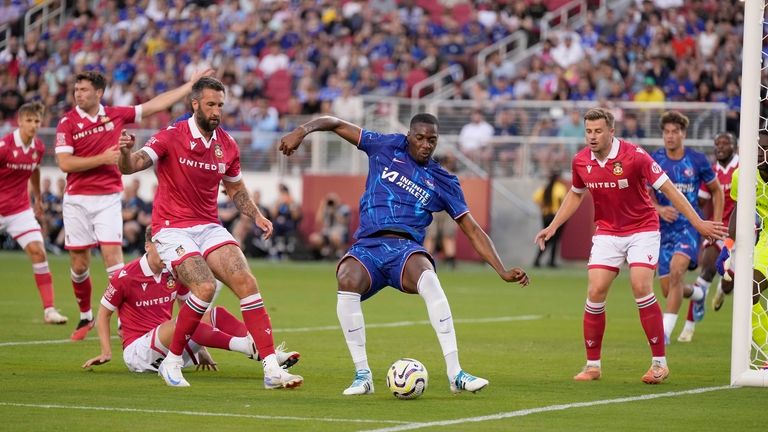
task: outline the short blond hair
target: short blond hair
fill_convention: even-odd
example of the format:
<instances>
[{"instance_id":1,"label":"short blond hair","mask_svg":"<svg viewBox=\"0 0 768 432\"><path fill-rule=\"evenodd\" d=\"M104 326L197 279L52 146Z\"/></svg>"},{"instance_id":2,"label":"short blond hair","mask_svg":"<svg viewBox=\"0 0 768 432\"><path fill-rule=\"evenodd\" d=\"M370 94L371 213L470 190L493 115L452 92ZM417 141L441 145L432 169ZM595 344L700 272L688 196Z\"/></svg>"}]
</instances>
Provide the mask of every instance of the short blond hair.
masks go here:
<instances>
[{"instance_id":1,"label":"short blond hair","mask_svg":"<svg viewBox=\"0 0 768 432\"><path fill-rule=\"evenodd\" d=\"M593 108L588 110L583 117L585 121L593 121L597 120L604 119L606 123L609 128L613 129L615 121L613 114L609 110L602 108Z\"/></svg>"}]
</instances>

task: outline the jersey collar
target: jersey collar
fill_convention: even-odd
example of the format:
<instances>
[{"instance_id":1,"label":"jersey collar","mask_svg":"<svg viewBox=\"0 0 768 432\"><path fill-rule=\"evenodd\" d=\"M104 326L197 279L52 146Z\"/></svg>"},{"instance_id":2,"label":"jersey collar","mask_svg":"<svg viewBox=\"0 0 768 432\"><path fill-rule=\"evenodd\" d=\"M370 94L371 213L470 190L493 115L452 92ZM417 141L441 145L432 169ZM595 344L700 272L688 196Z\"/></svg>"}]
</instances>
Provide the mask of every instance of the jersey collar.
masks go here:
<instances>
[{"instance_id":1,"label":"jersey collar","mask_svg":"<svg viewBox=\"0 0 768 432\"><path fill-rule=\"evenodd\" d=\"M734 154L730 162L726 166L722 166L719 162L715 164L718 171L728 172L727 171L734 169L738 166L739 161L739 157L738 154Z\"/></svg>"},{"instance_id":2,"label":"jersey collar","mask_svg":"<svg viewBox=\"0 0 768 432\"><path fill-rule=\"evenodd\" d=\"M21 148L22 152L26 154L28 153L30 149L34 146L34 137L30 142L29 146L25 146L21 137L19 129L15 129L13 133L14 142L16 146L17 147Z\"/></svg>"},{"instance_id":3,"label":"jersey collar","mask_svg":"<svg viewBox=\"0 0 768 432\"><path fill-rule=\"evenodd\" d=\"M595 156L593 152L590 152L590 156L591 160L597 161L601 166L605 166L608 160L613 159L617 157L619 151L620 143L618 139L614 137L611 145L611 149L606 159L603 161L598 160Z\"/></svg>"},{"instance_id":4,"label":"jersey collar","mask_svg":"<svg viewBox=\"0 0 768 432\"><path fill-rule=\"evenodd\" d=\"M97 121L99 116L102 116L106 114L105 109L103 105L99 104L99 109L96 116L92 117L78 106L76 104L75 109L76 111L81 118L86 118L92 122L96 122Z\"/></svg>"},{"instance_id":5,"label":"jersey collar","mask_svg":"<svg viewBox=\"0 0 768 432\"><path fill-rule=\"evenodd\" d=\"M144 276L149 277L153 277L155 281L159 283L162 277L162 272L158 275L154 273L149 265L146 253L140 259L139 263Z\"/></svg>"},{"instance_id":6,"label":"jersey collar","mask_svg":"<svg viewBox=\"0 0 768 432\"><path fill-rule=\"evenodd\" d=\"M192 137L196 139L200 139L206 148L210 148L211 143L217 139L216 130L213 131L210 141L206 141L206 140L200 131L197 125L193 114L193 116L188 119L188 123Z\"/></svg>"}]
</instances>

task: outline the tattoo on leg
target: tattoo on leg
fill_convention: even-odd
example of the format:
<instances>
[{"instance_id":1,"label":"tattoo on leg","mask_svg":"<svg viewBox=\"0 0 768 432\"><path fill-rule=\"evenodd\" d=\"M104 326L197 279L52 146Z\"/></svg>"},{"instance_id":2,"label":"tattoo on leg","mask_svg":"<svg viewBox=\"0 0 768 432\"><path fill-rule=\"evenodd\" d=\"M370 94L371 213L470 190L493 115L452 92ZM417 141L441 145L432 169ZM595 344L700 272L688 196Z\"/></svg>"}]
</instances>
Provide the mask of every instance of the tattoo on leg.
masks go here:
<instances>
[{"instance_id":1,"label":"tattoo on leg","mask_svg":"<svg viewBox=\"0 0 768 432\"><path fill-rule=\"evenodd\" d=\"M208 284L210 286L214 286L215 284L214 276L206 263L201 256L194 256L187 259L178 266L175 269L180 281L196 294L197 296L200 286Z\"/></svg>"}]
</instances>

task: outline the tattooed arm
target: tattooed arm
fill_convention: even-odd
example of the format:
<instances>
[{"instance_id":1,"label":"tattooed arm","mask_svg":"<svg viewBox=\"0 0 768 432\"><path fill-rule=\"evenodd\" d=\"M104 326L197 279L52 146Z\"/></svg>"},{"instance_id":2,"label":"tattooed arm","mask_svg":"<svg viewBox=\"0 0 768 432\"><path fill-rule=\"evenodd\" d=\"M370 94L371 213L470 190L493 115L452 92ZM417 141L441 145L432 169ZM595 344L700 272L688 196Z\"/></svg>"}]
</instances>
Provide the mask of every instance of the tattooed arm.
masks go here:
<instances>
[{"instance_id":1,"label":"tattooed arm","mask_svg":"<svg viewBox=\"0 0 768 432\"><path fill-rule=\"evenodd\" d=\"M132 149L135 144L135 136L128 134L124 129L119 139L119 148L120 152L117 164L122 174L131 174L143 170L152 166L153 162L148 153L142 151L132 152Z\"/></svg>"},{"instance_id":2,"label":"tattooed arm","mask_svg":"<svg viewBox=\"0 0 768 432\"><path fill-rule=\"evenodd\" d=\"M264 232L263 237L266 239L270 237L273 229L272 224L261 212L250 196L242 179L235 182L222 181L228 195L242 215L246 216L252 219L257 226Z\"/></svg>"}]
</instances>

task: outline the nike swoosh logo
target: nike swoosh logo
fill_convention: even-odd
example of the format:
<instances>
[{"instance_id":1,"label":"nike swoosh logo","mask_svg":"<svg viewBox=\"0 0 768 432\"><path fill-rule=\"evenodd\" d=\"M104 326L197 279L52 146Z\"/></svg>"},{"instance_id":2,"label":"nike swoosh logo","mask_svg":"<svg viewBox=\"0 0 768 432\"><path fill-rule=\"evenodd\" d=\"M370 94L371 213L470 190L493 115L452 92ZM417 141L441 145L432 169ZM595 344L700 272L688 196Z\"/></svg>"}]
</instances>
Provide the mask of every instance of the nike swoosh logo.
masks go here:
<instances>
[{"instance_id":1,"label":"nike swoosh logo","mask_svg":"<svg viewBox=\"0 0 768 432\"><path fill-rule=\"evenodd\" d=\"M450 316L439 320L439 322L444 322L450 319L452 317Z\"/></svg>"},{"instance_id":2,"label":"nike swoosh logo","mask_svg":"<svg viewBox=\"0 0 768 432\"><path fill-rule=\"evenodd\" d=\"M363 328L362 326L354 329L349 329L348 332L351 333L362 329Z\"/></svg>"},{"instance_id":3,"label":"nike swoosh logo","mask_svg":"<svg viewBox=\"0 0 768 432\"><path fill-rule=\"evenodd\" d=\"M168 380L171 384L176 385L180 384L181 381L180 380L176 380L172 379L168 373L166 371L166 376Z\"/></svg>"},{"instance_id":4,"label":"nike swoosh logo","mask_svg":"<svg viewBox=\"0 0 768 432\"><path fill-rule=\"evenodd\" d=\"M400 160L397 158L393 158L393 162L399 163L403 164L401 163L405 163L405 161Z\"/></svg>"}]
</instances>

